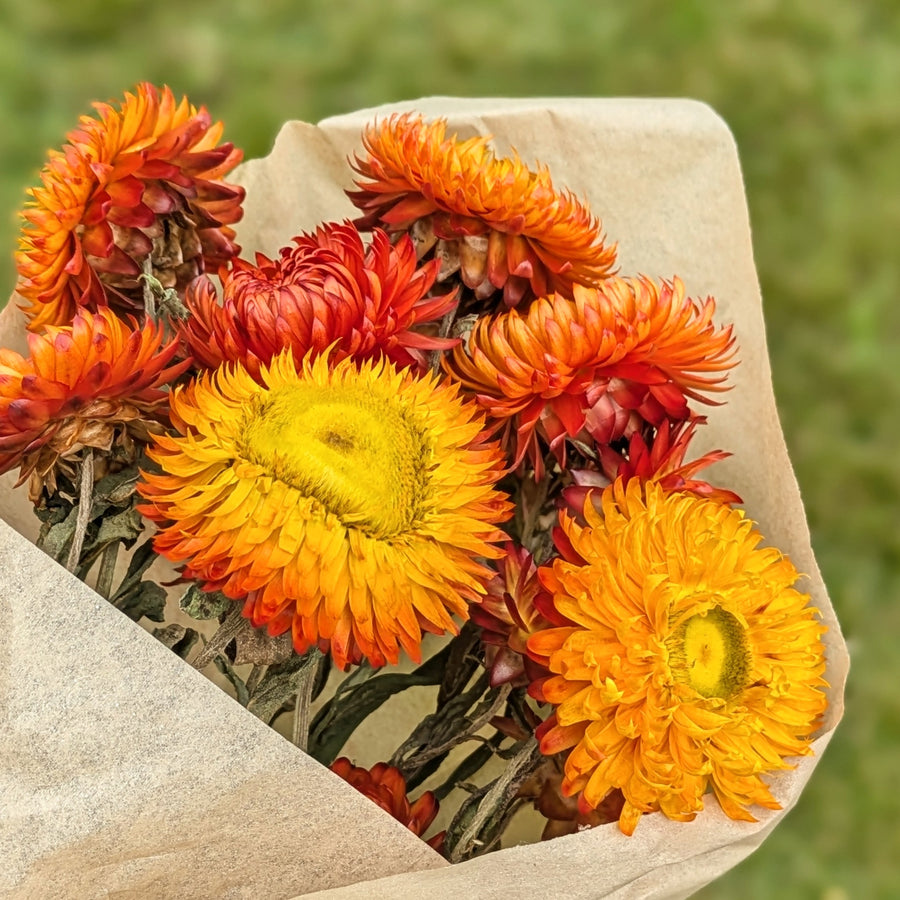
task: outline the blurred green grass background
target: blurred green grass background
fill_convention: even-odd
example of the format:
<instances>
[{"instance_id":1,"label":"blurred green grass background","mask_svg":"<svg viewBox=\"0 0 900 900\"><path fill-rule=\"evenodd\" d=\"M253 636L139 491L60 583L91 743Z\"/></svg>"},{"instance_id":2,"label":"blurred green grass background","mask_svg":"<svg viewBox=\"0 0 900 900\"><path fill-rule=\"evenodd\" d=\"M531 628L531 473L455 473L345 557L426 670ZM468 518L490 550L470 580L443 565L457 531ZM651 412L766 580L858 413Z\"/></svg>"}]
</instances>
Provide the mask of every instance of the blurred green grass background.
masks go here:
<instances>
[{"instance_id":1,"label":"blurred green grass background","mask_svg":"<svg viewBox=\"0 0 900 900\"><path fill-rule=\"evenodd\" d=\"M894 0L854 4L837 0L757 0L727 4L646 0L614 5L568 0L531 5L506 0L436 3L429 0L361 0L138 2L134 0L0 0L0 247L0 283L12 287L17 212L50 147L58 145L93 99L114 99L140 79L169 84L226 121L226 135L253 157L266 154L282 120L310 120L384 102L433 94L481 96L690 96L709 102L733 128L744 168L777 395L786 437L805 499L815 550L854 656L846 717L798 806L757 854L701 894L705 898L873 898L898 896L900 845L900 751L900 479L897 448L900 443L900 251L900 18Z\"/></svg>"}]
</instances>

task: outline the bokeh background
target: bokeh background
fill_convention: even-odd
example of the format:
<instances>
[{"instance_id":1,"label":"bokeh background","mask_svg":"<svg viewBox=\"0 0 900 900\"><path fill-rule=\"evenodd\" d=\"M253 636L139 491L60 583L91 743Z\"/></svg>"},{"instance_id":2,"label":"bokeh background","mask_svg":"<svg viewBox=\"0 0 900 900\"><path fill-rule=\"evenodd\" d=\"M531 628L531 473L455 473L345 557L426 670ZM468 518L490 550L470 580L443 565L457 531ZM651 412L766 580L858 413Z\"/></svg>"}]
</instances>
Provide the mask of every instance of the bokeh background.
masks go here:
<instances>
[{"instance_id":1,"label":"bokeh background","mask_svg":"<svg viewBox=\"0 0 900 900\"><path fill-rule=\"evenodd\" d=\"M518 0L379 0L194 0L190 3L161 0L0 0L0 249L0 284L12 287L17 212L50 147L58 145L93 99L115 99L140 79L169 84L226 121L226 135L253 157L267 153L281 122L292 117L310 121L369 105L432 94L480 96L689 96L710 103L731 126L741 153L765 307L775 386L786 438L804 496L815 550L854 656L844 721L799 804L759 852L700 895L704 898L874 898L898 896L900 843L900 379L900 16L895 0L853 3L840 0L750 0L727 3L644 0L611 4L570 0L531 5Z\"/></svg>"}]
</instances>

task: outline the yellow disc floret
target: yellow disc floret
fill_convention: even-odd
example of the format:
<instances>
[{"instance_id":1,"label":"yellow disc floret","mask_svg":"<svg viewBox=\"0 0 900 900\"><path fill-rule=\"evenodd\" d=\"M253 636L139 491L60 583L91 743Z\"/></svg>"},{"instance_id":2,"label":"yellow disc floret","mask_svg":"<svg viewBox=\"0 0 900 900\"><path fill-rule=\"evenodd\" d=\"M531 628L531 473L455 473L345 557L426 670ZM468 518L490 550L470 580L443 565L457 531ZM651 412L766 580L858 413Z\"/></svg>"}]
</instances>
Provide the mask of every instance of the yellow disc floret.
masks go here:
<instances>
[{"instance_id":1,"label":"yellow disc floret","mask_svg":"<svg viewBox=\"0 0 900 900\"><path fill-rule=\"evenodd\" d=\"M746 686L750 660L745 630L736 617L719 606L714 606L707 611L690 616L673 633L669 641L670 649L669 663L674 678L688 684L702 696L729 699Z\"/></svg>"}]
</instances>

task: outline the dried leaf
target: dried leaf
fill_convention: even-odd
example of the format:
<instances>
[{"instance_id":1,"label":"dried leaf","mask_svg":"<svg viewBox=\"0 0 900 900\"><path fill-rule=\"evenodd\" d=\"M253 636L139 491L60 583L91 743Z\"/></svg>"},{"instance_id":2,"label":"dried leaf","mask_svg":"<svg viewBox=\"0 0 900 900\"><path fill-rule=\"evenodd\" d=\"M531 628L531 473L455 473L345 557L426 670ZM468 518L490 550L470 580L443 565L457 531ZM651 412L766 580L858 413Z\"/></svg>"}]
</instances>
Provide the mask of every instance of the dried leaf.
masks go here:
<instances>
[{"instance_id":1,"label":"dried leaf","mask_svg":"<svg viewBox=\"0 0 900 900\"><path fill-rule=\"evenodd\" d=\"M154 622L163 622L166 599L166 593L164 589L155 583L147 581L140 581L127 591L118 593L113 602L116 607L134 621L139 621L143 616Z\"/></svg>"},{"instance_id":2,"label":"dried leaf","mask_svg":"<svg viewBox=\"0 0 900 900\"><path fill-rule=\"evenodd\" d=\"M349 676L331 701L325 704L313 721L308 744L308 753L324 765L330 765L338 755L349 737L362 722L393 695L414 686L440 685L450 651L450 644L409 674L391 672L370 677L371 671L358 670ZM366 679L352 684L349 688L342 690L351 678Z\"/></svg>"},{"instance_id":3,"label":"dried leaf","mask_svg":"<svg viewBox=\"0 0 900 900\"><path fill-rule=\"evenodd\" d=\"M211 592L203 590L197 583L190 585L179 601L180 608L193 619L200 620L218 619L222 616L233 606L234 602L218 591Z\"/></svg>"},{"instance_id":4,"label":"dried leaf","mask_svg":"<svg viewBox=\"0 0 900 900\"><path fill-rule=\"evenodd\" d=\"M46 554L58 562L62 562L66 557L74 535L77 523L77 507L70 507L70 511L63 520L50 526L46 531L42 527L42 534L39 545Z\"/></svg>"},{"instance_id":5,"label":"dried leaf","mask_svg":"<svg viewBox=\"0 0 900 900\"><path fill-rule=\"evenodd\" d=\"M113 604L118 606L120 598L135 590L141 582L144 573L157 558L151 540L147 540L132 553L124 579L110 599Z\"/></svg>"},{"instance_id":6,"label":"dried leaf","mask_svg":"<svg viewBox=\"0 0 900 900\"><path fill-rule=\"evenodd\" d=\"M153 629L152 633L154 637L183 659L185 659L193 646L199 638L199 633L193 629L174 623L164 627Z\"/></svg>"},{"instance_id":7,"label":"dried leaf","mask_svg":"<svg viewBox=\"0 0 900 900\"><path fill-rule=\"evenodd\" d=\"M259 665L273 665L287 662L294 654L292 640L290 631L284 633L275 637L270 636L264 628L252 628L237 634L234 661L236 665L248 664Z\"/></svg>"},{"instance_id":8,"label":"dried leaf","mask_svg":"<svg viewBox=\"0 0 900 900\"><path fill-rule=\"evenodd\" d=\"M543 758L534 737L530 737L513 748L515 752L509 764L501 775L489 784L477 790L465 800L447 829L444 847L445 857L454 863L464 861L494 848L513 814L523 801L517 796L520 786L542 762Z\"/></svg>"},{"instance_id":9,"label":"dried leaf","mask_svg":"<svg viewBox=\"0 0 900 900\"><path fill-rule=\"evenodd\" d=\"M248 705L248 709L268 725L288 700L296 695L306 670L310 664L323 665L326 658L316 647L301 655L295 655L286 662L270 666Z\"/></svg>"},{"instance_id":10,"label":"dried leaf","mask_svg":"<svg viewBox=\"0 0 900 900\"><path fill-rule=\"evenodd\" d=\"M94 505L91 511L94 517L103 513L110 506L123 506L130 503L134 495L135 487L140 476L140 462L113 473L106 475L97 481L94 487Z\"/></svg>"},{"instance_id":11,"label":"dried leaf","mask_svg":"<svg viewBox=\"0 0 900 900\"><path fill-rule=\"evenodd\" d=\"M237 673L232 665L225 657L218 655L212 660L215 666L229 681L235 689L236 698L242 706L247 707L250 700L249 692L244 681Z\"/></svg>"},{"instance_id":12,"label":"dried leaf","mask_svg":"<svg viewBox=\"0 0 900 900\"><path fill-rule=\"evenodd\" d=\"M433 792L440 802L458 786L476 774L490 761L503 739L502 735L497 734L487 741L478 744L474 750L463 759L439 787L435 788Z\"/></svg>"},{"instance_id":13,"label":"dried leaf","mask_svg":"<svg viewBox=\"0 0 900 900\"><path fill-rule=\"evenodd\" d=\"M96 535L89 545L86 543L85 549L103 548L108 544L114 542L121 542L127 547L132 546L144 528L141 514L133 508L129 507L116 514L104 516Z\"/></svg>"}]
</instances>

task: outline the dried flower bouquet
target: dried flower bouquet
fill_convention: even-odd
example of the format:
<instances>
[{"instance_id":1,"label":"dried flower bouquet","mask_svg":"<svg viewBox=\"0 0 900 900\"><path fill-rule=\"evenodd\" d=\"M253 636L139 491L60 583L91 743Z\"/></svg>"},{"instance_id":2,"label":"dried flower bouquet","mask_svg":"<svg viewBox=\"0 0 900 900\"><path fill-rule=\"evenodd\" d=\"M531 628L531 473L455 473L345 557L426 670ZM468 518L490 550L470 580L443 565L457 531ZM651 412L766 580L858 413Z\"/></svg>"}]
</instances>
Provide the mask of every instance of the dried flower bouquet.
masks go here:
<instances>
[{"instance_id":1,"label":"dried flower bouquet","mask_svg":"<svg viewBox=\"0 0 900 900\"><path fill-rule=\"evenodd\" d=\"M733 489L703 472L733 448L694 451L709 408L725 402L740 351L732 325L720 323L715 298L694 296L677 273L622 274L616 247L585 200L558 186L547 166L529 167L515 150L503 156L485 137L459 138L441 120L411 112L375 117L363 130L347 168L356 218L320 222L271 255L242 256L235 236L245 189L226 180L240 157L205 110L145 83L118 105L101 104L50 158L24 215L16 288L29 324L28 354L0 349L0 471L17 471L41 522L39 545L133 619L161 623L152 633L195 667L217 672L236 699L417 834L424 836L443 803L442 827L428 842L454 863L497 849L515 812L533 807L545 839L613 822L630 836L648 813L688 822L715 799L728 818L753 821L760 809L779 809L778 774L807 754L827 709L823 625L789 558L766 543ZM435 708L398 739L390 760L339 760L357 728L391 699L436 690ZM160 556L176 565L170 584L147 572ZM173 623L169 594L194 624Z\"/></svg>"}]
</instances>

